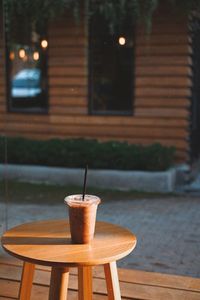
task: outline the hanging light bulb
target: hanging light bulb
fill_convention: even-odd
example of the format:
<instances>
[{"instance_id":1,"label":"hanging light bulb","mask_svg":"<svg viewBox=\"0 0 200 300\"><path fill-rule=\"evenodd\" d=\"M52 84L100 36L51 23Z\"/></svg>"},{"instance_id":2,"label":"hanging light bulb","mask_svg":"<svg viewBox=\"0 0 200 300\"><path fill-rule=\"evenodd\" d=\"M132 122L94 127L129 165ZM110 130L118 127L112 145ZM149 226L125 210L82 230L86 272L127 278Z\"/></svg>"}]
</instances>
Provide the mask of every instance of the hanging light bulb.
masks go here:
<instances>
[{"instance_id":1,"label":"hanging light bulb","mask_svg":"<svg viewBox=\"0 0 200 300\"><path fill-rule=\"evenodd\" d=\"M46 49L48 45L48 41L44 39L44 40L41 41L41 44L42 48Z\"/></svg>"},{"instance_id":2,"label":"hanging light bulb","mask_svg":"<svg viewBox=\"0 0 200 300\"><path fill-rule=\"evenodd\" d=\"M20 49L19 52L19 56L20 58L24 58L26 55L26 54L24 49Z\"/></svg>"},{"instance_id":3,"label":"hanging light bulb","mask_svg":"<svg viewBox=\"0 0 200 300\"><path fill-rule=\"evenodd\" d=\"M36 50L33 54L33 59L37 61L38 59L39 61L39 52L37 51Z\"/></svg>"},{"instance_id":4,"label":"hanging light bulb","mask_svg":"<svg viewBox=\"0 0 200 300\"><path fill-rule=\"evenodd\" d=\"M126 43L126 39L125 38L121 36L122 37L119 37L118 41L120 45L125 45Z\"/></svg>"},{"instance_id":5,"label":"hanging light bulb","mask_svg":"<svg viewBox=\"0 0 200 300\"><path fill-rule=\"evenodd\" d=\"M15 54L12 50L12 52L10 52L9 56L10 60L14 60L15 58Z\"/></svg>"}]
</instances>

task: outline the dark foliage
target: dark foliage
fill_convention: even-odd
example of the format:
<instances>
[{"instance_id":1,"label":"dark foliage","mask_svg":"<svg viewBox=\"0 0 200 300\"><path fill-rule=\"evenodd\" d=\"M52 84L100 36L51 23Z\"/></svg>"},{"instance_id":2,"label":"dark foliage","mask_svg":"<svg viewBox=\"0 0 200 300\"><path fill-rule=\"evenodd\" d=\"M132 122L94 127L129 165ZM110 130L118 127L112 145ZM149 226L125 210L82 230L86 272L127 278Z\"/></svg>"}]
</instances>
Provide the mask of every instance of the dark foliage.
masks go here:
<instances>
[{"instance_id":1,"label":"dark foliage","mask_svg":"<svg viewBox=\"0 0 200 300\"><path fill-rule=\"evenodd\" d=\"M88 164L89 168L100 169L142 170L156 171L168 169L173 163L175 153L175 149L172 147L166 147L159 144L158 143L147 146L137 145L130 145L125 142L124 143L112 141L101 143L96 140L74 139L68 139L64 140L58 139L52 139L47 141L31 140L20 138L10 138L0 137L0 162L3 163L6 161L9 163L18 164L28 164L54 166L65 167L81 168ZM6 151L8 155L4 155Z\"/></svg>"}]
</instances>

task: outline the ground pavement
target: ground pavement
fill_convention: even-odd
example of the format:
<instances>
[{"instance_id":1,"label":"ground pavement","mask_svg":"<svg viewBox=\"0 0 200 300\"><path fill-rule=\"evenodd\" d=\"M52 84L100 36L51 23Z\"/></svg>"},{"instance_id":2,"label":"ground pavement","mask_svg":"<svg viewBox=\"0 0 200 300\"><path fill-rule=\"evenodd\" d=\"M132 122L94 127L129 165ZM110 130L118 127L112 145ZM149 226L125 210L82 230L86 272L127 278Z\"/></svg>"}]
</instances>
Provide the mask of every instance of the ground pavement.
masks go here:
<instances>
[{"instance_id":1,"label":"ground pavement","mask_svg":"<svg viewBox=\"0 0 200 300\"><path fill-rule=\"evenodd\" d=\"M193 276L194 277L200 277L200 196L196 194L193 196L189 193L185 193L177 196L159 197L149 199L119 200L109 200L103 199L98 209L97 219L114 223L126 227L136 234L138 241L136 249L128 256L117 263L121 267L167 273ZM67 218L67 213L63 203L56 205L17 204L10 203L8 213L9 221L8 226L9 228L15 225L35 220L55 218ZM0 200L0 223L3 223L4 211L4 204Z\"/></svg>"}]
</instances>

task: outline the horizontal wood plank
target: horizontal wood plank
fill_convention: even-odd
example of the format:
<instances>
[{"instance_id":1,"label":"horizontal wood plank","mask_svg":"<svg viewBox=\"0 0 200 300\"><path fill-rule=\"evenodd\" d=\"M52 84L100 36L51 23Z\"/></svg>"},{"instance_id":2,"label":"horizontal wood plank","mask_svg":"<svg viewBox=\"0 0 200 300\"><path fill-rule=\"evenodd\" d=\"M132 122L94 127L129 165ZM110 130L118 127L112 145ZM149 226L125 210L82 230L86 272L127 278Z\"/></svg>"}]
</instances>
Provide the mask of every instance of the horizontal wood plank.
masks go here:
<instances>
[{"instance_id":1,"label":"horizontal wood plank","mask_svg":"<svg viewBox=\"0 0 200 300\"><path fill-rule=\"evenodd\" d=\"M0 101L0 114L5 114L7 112L7 108L5 104L6 103L1 103Z\"/></svg>"},{"instance_id":2,"label":"horizontal wood plank","mask_svg":"<svg viewBox=\"0 0 200 300\"><path fill-rule=\"evenodd\" d=\"M70 97L71 96L75 96L79 97L86 96L88 92L86 86L82 86L72 85L71 86L65 85L59 86L55 84L55 86L53 86L53 85L49 87L49 93L50 97L53 96L66 96Z\"/></svg>"},{"instance_id":3,"label":"horizontal wood plank","mask_svg":"<svg viewBox=\"0 0 200 300\"><path fill-rule=\"evenodd\" d=\"M187 45L189 41L190 43L190 38L184 33L177 35L176 33L168 34L161 34L159 33L156 35L152 33L153 34L147 35L149 36L142 35L138 35L136 39L137 46L138 45L159 45L175 45L179 44L178 45L182 44L183 45Z\"/></svg>"},{"instance_id":4,"label":"horizontal wood plank","mask_svg":"<svg viewBox=\"0 0 200 300\"><path fill-rule=\"evenodd\" d=\"M155 118L138 118L134 116L112 116L111 118L106 116L96 116L92 115L82 116L69 116L71 115L59 117L61 115L39 115L35 114L31 116L31 123L52 124L56 124L71 125L75 124L82 125L100 126L103 125L118 126L122 126L126 128L127 126L142 127L161 127L188 128L189 124L187 119L171 118L167 119L159 118L153 119ZM10 122L25 123L30 121L30 116L26 114L19 114L12 113L1 116L3 122Z\"/></svg>"},{"instance_id":5,"label":"horizontal wood plank","mask_svg":"<svg viewBox=\"0 0 200 300\"><path fill-rule=\"evenodd\" d=\"M188 109L178 108L139 108L135 109L135 116L140 117L156 117L161 118L159 117L168 118L189 118L189 113Z\"/></svg>"},{"instance_id":6,"label":"horizontal wood plank","mask_svg":"<svg viewBox=\"0 0 200 300\"><path fill-rule=\"evenodd\" d=\"M190 57L188 55L184 56L175 55L177 54L175 53L172 55L155 55L157 56L152 55L144 56L146 55L140 56L138 56L135 62L136 66L136 67L140 65L147 66L187 66L191 65L192 62ZM171 75L173 75L172 73Z\"/></svg>"},{"instance_id":7,"label":"horizontal wood plank","mask_svg":"<svg viewBox=\"0 0 200 300\"><path fill-rule=\"evenodd\" d=\"M77 107L75 106L71 107L67 107L53 106L53 104L50 108L50 114L60 114L61 118L64 115L87 115L88 113L88 108L86 107Z\"/></svg>"},{"instance_id":8,"label":"horizontal wood plank","mask_svg":"<svg viewBox=\"0 0 200 300\"><path fill-rule=\"evenodd\" d=\"M74 86L81 86L86 87L87 83L87 77L85 76L78 77L78 76L71 77L70 74L69 75L65 77L64 76L60 77L62 76L59 77L55 75L50 77L49 80L49 84L52 86Z\"/></svg>"},{"instance_id":9,"label":"horizontal wood plank","mask_svg":"<svg viewBox=\"0 0 200 300\"><path fill-rule=\"evenodd\" d=\"M135 101L135 106L136 108L145 107L151 107L164 108L162 107L171 108L179 108L177 107L184 108L189 108L190 106L190 100L187 98L175 98L171 97L167 98L150 98L145 97L147 98L140 98Z\"/></svg>"},{"instance_id":10,"label":"horizontal wood plank","mask_svg":"<svg viewBox=\"0 0 200 300\"><path fill-rule=\"evenodd\" d=\"M66 22L66 20L64 21L61 20L60 23L56 22L52 22L49 26L49 30L48 34L50 41L52 38L53 40L55 36L58 37L80 35L80 36L84 35L85 29L85 24L83 23L75 24L77 23L67 21L67 25Z\"/></svg>"},{"instance_id":11,"label":"horizontal wood plank","mask_svg":"<svg viewBox=\"0 0 200 300\"><path fill-rule=\"evenodd\" d=\"M174 299L179 300L186 299L195 300L199 299L200 293L200 279L183 276L172 275L148 272L122 269L118 269L122 299L128 299L165 300ZM21 262L14 263L14 260L10 264L8 260L4 263L1 257L0 264L0 297L16 297L19 289L19 284L21 272ZM34 279L34 284L32 294L33 299L47 299L50 277L50 268L40 266L36 266L36 273ZM106 299L107 290L106 289L104 273L102 267L93 268L93 283L94 299ZM77 288L77 269L70 269L69 294L70 299L75 299Z\"/></svg>"},{"instance_id":12,"label":"horizontal wood plank","mask_svg":"<svg viewBox=\"0 0 200 300\"><path fill-rule=\"evenodd\" d=\"M64 37L62 36L67 36L71 37L78 36L82 37L84 34L84 30L85 24L83 20L81 24L80 22L79 24L73 22L69 22L69 20L65 21L62 22L61 21L59 25L58 22L53 21L49 23L48 34L49 39L54 39L55 37L60 38Z\"/></svg>"},{"instance_id":13,"label":"horizontal wood plank","mask_svg":"<svg viewBox=\"0 0 200 300\"><path fill-rule=\"evenodd\" d=\"M75 47L77 46L71 47L56 47L55 45L55 48L51 47L49 47L49 54L50 58L52 55L53 57L56 56L64 57L67 56L76 57L74 56L82 57L84 59L85 54L84 49L84 47Z\"/></svg>"},{"instance_id":14,"label":"horizontal wood plank","mask_svg":"<svg viewBox=\"0 0 200 300\"><path fill-rule=\"evenodd\" d=\"M145 47L143 46L137 46L136 49L136 57L143 55L175 55L173 54L180 55L189 55L191 52L191 48L187 45L167 45L156 47L158 46L152 46L150 45Z\"/></svg>"},{"instance_id":15,"label":"horizontal wood plank","mask_svg":"<svg viewBox=\"0 0 200 300\"><path fill-rule=\"evenodd\" d=\"M57 96L55 97L51 97L50 100L50 105L65 106L69 107L72 106L81 107L89 105L86 97L71 97Z\"/></svg>"},{"instance_id":16,"label":"horizontal wood plank","mask_svg":"<svg viewBox=\"0 0 200 300\"><path fill-rule=\"evenodd\" d=\"M67 66L65 67L72 66L77 67L75 66L81 67L85 67L87 66L86 62L87 62L86 58L80 57L75 57L77 56L71 57L67 56L61 57L57 56L59 57L51 57L51 58L48 62L49 67L62 67Z\"/></svg>"},{"instance_id":17,"label":"horizontal wood plank","mask_svg":"<svg viewBox=\"0 0 200 300\"><path fill-rule=\"evenodd\" d=\"M50 67L48 70L48 75L52 77L57 76L79 76L77 77L83 76L87 76L87 70L83 67L65 67L67 66L61 67L61 66L59 67Z\"/></svg>"},{"instance_id":18,"label":"horizontal wood plank","mask_svg":"<svg viewBox=\"0 0 200 300\"><path fill-rule=\"evenodd\" d=\"M5 104L7 102L6 95L5 91L4 90L0 90L0 102L1 104ZM2 93L1 94L1 92L2 92Z\"/></svg>"},{"instance_id":19,"label":"horizontal wood plank","mask_svg":"<svg viewBox=\"0 0 200 300\"><path fill-rule=\"evenodd\" d=\"M154 87L146 87L140 88L138 87L135 91L135 95L136 99L138 97L162 97L164 100L165 96L167 98L181 97L182 98L189 97L191 96L191 92L190 89L186 88L170 88L170 89L166 87L163 88L159 87L158 88ZM138 102L140 101L138 98Z\"/></svg>"},{"instance_id":20,"label":"horizontal wood plank","mask_svg":"<svg viewBox=\"0 0 200 300\"><path fill-rule=\"evenodd\" d=\"M155 128L142 127L138 128L132 127L127 127L125 131L121 126L114 126L116 127L102 125L98 126L73 125L69 126L58 125L50 126L47 124L18 123L13 123L9 122L6 126L6 129L6 130L14 132L34 132L39 133L41 132L54 134L59 133L68 136L78 135L84 137L84 136L99 137L103 136L112 137L124 136L124 138L138 137L142 137L147 138L147 137L156 138L180 138L184 139L188 132L184 129L178 128L177 129L171 128L159 128L153 127ZM3 123L0 123L0 127L2 130L5 126Z\"/></svg>"},{"instance_id":21,"label":"horizontal wood plank","mask_svg":"<svg viewBox=\"0 0 200 300\"><path fill-rule=\"evenodd\" d=\"M5 75L5 71L3 71L3 72L0 76L0 81L1 89L2 91L4 87L5 89L5 82L6 84Z\"/></svg>"},{"instance_id":22,"label":"horizontal wood plank","mask_svg":"<svg viewBox=\"0 0 200 300\"><path fill-rule=\"evenodd\" d=\"M67 124L65 125L74 124L98 126L101 125L119 126L123 126L126 128L127 126L146 127L160 127L187 128L188 126L188 121L185 119L171 119L173 118L166 119L160 118L162 119L146 118L139 118L131 116L132 117L120 117L114 116L111 118L109 118L105 116L73 116L75 117L68 116L64 116L61 118L55 115L50 117L51 122L57 124Z\"/></svg>"},{"instance_id":23,"label":"horizontal wood plank","mask_svg":"<svg viewBox=\"0 0 200 300\"><path fill-rule=\"evenodd\" d=\"M145 76L149 75L150 77L152 76L156 76L156 75L173 77L180 76L187 76L191 75L191 69L187 66L166 66L158 65L156 66L138 66L136 69L136 76Z\"/></svg>"},{"instance_id":24,"label":"horizontal wood plank","mask_svg":"<svg viewBox=\"0 0 200 300\"><path fill-rule=\"evenodd\" d=\"M55 36L51 36L53 41L52 46L50 43L50 47L59 47L61 45L62 47L67 46L65 47L72 46L74 47L76 44L76 46L81 47L85 46L87 44L87 40L85 36L80 34L73 34L67 35L67 31L63 36L59 36L56 34L53 35Z\"/></svg>"},{"instance_id":25,"label":"horizontal wood plank","mask_svg":"<svg viewBox=\"0 0 200 300\"><path fill-rule=\"evenodd\" d=\"M188 28L187 23L189 23L185 20L170 20L170 23L169 21L169 17L167 21L163 19L163 14L161 14L161 16L162 20L157 21L154 19L151 30L151 34L154 35L158 34L159 35L160 35L161 31L163 35L174 34L176 33L177 35L181 34L187 34L188 32ZM141 27L138 27L137 35L147 35L147 31L145 27L143 26L139 26Z\"/></svg>"},{"instance_id":26,"label":"horizontal wood plank","mask_svg":"<svg viewBox=\"0 0 200 300\"><path fill-rule=\"evenodd\" d=\"M155 75L157 76L150 76L144 75L146 76L137 76L135 80L135 84L136 88L141 87L141 88L148 87L152 87L157 88L161 87L174 88L188 88L192 86L192 80L189 78L185 76L166 76L168 75L161 76Z\"/></svg>"}]
</instances>

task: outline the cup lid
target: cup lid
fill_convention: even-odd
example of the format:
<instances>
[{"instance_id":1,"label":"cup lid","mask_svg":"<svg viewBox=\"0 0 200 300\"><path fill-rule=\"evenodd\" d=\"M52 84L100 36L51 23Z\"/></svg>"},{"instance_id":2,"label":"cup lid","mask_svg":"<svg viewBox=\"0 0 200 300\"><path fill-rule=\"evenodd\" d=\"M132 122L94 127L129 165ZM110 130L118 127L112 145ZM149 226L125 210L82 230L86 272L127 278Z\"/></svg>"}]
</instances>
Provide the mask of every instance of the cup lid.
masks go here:
<instances>
[{"instance_id":1,"label":"cup lid","mask_svg":"<svg viewBox=\"0 0 200 300\"><path fill-rule=\"evenodd\" d=\"M73 194L75 195L70 195L65 197L64 202L65 204L72 205L89 205L96 204L96 205L100 203L101 201L101 199L97 196L93 195L85 194L84 201L82 194Z\"/></svg>"}]
</instances>

